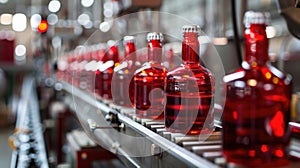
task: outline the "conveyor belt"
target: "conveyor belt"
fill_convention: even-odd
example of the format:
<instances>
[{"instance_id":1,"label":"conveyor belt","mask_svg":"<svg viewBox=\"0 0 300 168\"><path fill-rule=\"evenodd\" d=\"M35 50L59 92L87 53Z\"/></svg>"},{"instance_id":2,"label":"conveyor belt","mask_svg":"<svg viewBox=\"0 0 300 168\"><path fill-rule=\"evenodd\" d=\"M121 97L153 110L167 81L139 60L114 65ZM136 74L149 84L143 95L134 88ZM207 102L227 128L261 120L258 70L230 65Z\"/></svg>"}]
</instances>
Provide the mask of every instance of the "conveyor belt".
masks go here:
<instances>
[{"instance_id":1,"label":"conveyor belt","mask_svg":"<svg viewBox=\"0 0 300 168\"><path fill-rule=\"evenodd\" d=\"M161 167L165 166L188 167L229 167L225 159L222 154L221 137L221 132L220 128L216 127L216 131L209 136L202 139L197 136L189 136L178 133L167 132L162 121L153 121L141 118L135 116L133 109L119 107L107 101L96 100L94 96L63 82L64 90L71 95L72 98L68 97L66 102L72 105L72 109L76 112L83 126L91 129L86 129L86 132L101 145L103 145L113 152L121 154L131 163L130 166L139 167ZM126 126L125 130L121 131L122 134L135 134L146 139L143 145L150 149L151 156L132 157L133 150L138 147L125 140L118 135L111 131L103 129L97 129L97 127L107 128L107 122L103 119L105 115L110 113L116 114L118 116L118 120ZM300 161L297 161L300 155L300 143L296 140L292 140L290 153L292 162L289 166L290 167L300 166ZM220 125L220 123L216 121L216 125ZM147 161L148 157L152 158ZM90 123L86 123L88 119Z\"/></svg>"},{"instance_id":2,"label":"conveyor belt","mask_svg":"<svg viewBox=\"0 0 300 168\"><path fill-rule=\"evenodd\" d=\"M10 138L10 144L14 150L12 156L11 164L11 168L18 167L16 168L36 167L47 168L49 167L48 162L43 133L40 117L38 101L35 89L34 77L28 76L24 81L22 88L21 98L18 107L18 111L15 132Z\"/></svg>"}]
</instances>

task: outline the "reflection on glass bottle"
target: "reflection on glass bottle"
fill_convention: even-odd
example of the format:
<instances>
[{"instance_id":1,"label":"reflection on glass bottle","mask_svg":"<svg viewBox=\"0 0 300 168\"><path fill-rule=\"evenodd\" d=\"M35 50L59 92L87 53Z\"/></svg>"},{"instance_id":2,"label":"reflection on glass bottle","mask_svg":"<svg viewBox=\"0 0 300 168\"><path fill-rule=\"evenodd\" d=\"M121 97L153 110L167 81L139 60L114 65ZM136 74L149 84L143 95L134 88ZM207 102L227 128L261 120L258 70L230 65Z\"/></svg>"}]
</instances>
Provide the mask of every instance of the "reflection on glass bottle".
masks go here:
<instances>
[{"instance_id":1,"label":"reflection on glass bottle","mask_svg":"<svg viewBox=\"0 0 300 168\"><path fill-rule=\"evenodd\" d=\"M90 60L91 59L91 55L90 52L86 51L88 50L86 49L81 57L82 57L80 64L79 62L80 75L79 88L84 89L82 90L87 90L88 86L88 72L85 68L85 67Z\"/></svg>"},{"instance_id":2,"label":"reflection on glass bottle","mask_svg":"<svg viewBox=\"0 0 300 168\"><path fill-rule=\"evenodd\" d=\"M99 92L99 96L104 99L112 99L111 86L112 77L113 73L113 69L119 64L119 55L117 46L114 45L110 47L108 51L105 55L103 59L102 58L103 63L100 67L98 72L96 73L99 73L99 77L97 82L99 82L99 88L100 86Z\"/></svg>"},{"instance_id":3,"label":"reflection on glass bottle","mask_svg":"<svg viewBox=\"0 0 300 168\"><path fill-rule=\"evenodd\" d=\"M112 88L113 96L113 102L118 105L128 107L132 107L132 104L129 95L133 95L134 90L131 85L133 85L133 81L134 73L139 66L140 68L140 64L137 60L136 56L135 37L133 36L125 36L123 41L124 45L124 61L118 66L114 69L113 81L112 85L113 89Z\"/></svg>"},{"instance_id":4,"label":"reflection on glass bottle","mask_svg":"<svg viewBox=\"0 0 300 168\"><path fill-rule=\"evenodd\" d=\"M210 133L213 128L213 99L215 87L215 79L213 74L206 68L200 65L199 56L199 45L198 36L199 26L194 25L183 26L183 34L184 38L182 44L182 64L167 74L166 81L166 90L165 88L166 95L165 118L165 124L168 131L194 135L202 133Z\"/></svg>"},{"instance_id":5,"label":"reflection on glass bottle","mask_svg":"<svg viewBox=\"0 0 300 168\"><path fill-rule=\"evenodd\" d=\"M287 157L287 148L289 143L290 137L288 129L288 125L290 118L291 79L291 77L285 75L270 64L268 60L268 41L265 30L269 20L269 14L265 13L248 11L245 15L244 20L246 29L244 34L245 38L245 44L246 56L241 68L237 70L233 73L225 76L223 79L226 84L226 88L227 92L222 124L223 124L223 151L227 161L252 167L264 165L265 166L282 166L288 163Z\"/></svg>"},{"instance_id":6,"label":"reflection on glass bottle","mask_svg":"<svg viewBox=\"0 0 300 168\"><path fill-rule=\"evenodd\" d=\"M148 62L144 63L142 67L136 70L134 77L134 104L136 111L136 115L144 118L159 119L163 119L164 113L163 114L164 107L163 109L164 93L164 82L167 70L162 64L162 45L161 43L163 39L163 35L161 33L153 32L147 34L148 46Z\"/></svg>"},{"instance_id":7,"label":"reflection on glass bottle","mask_svg":"<svg viewBox=\"0 0 300 168\"><path fill-rule=\"evenodd\" d=\"M103 64L102 59L104 59L104 58L106 54L105 49L100 49L96 51L93 55L93 59L94 59L96 63L95 64L95 68L93 68L93 72L92 70L94 77L94 94L96 98L99 98L100 96L100 91L101 87L100 82L100 77L101 71L100 73L100 68L102 65Z\"/></svg>"}]
</instances>

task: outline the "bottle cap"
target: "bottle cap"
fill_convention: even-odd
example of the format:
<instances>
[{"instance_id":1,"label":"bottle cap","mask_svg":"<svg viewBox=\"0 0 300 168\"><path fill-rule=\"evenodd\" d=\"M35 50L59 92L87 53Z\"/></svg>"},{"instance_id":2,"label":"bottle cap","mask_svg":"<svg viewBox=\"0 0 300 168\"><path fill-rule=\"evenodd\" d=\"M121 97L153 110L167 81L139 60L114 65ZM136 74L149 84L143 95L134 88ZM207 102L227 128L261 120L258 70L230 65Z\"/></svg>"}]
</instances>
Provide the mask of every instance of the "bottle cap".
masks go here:
<instances>
[{"instance_id":1,"label":"bottle cap","mask_svg":"<svg viewBox=\"0 0 300 168\"><path fill-rule=\"evenodd\" d=\"M130 42L134 43L135 41L135 37L133 36L124 36L123 41L124 46L126 43Z\"/></svg>"},{"instance_id":2,"label":"bottle cap","mask_svg":"<svg viewBox=\"0 0 300 168\"><path fill-rule=\"evenodd\" d=\"M200 26L198 25L186 25L182 27L182 29L183 33L188 32L192 32L199 33L200 29Z\"/></svg>"},{"instance_id":3,"label":"bottle cap","mask_svg":"<svg viewBox=\"0 0 300 168\"><path fill-rule=\"evenodd\" d=\"M163 41L163 34L158 32L151 32L147 34L147 41L154 40L158 40Z\"/></svg>"},{"instance_id":4,"label":"bottle cap","mask_svg":"<svg viewBox=\"0 0 300 168\"><path fill-rule=\"evenodd\" d=\"M270 25L270 13L268 12L261 12L247 11L244 16L244 24L246 28L249 28L250 26L250 24L261 24Z\"/></svg>"}]
</instances>

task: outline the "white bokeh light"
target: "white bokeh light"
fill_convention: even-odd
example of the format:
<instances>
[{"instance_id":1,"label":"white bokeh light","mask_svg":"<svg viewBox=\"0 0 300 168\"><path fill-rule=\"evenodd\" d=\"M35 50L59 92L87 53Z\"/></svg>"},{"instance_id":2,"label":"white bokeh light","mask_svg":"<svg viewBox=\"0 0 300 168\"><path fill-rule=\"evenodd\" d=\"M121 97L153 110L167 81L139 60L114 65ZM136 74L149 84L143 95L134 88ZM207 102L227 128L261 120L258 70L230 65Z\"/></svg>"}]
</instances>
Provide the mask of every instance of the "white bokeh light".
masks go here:
<instances>
[{"instance_id":1,"label":"white bokeh light","mask_svg":"<svg viewBox=\"0 0 300 168\"><path fill-rule=\"evenodd\" d=\"M55 48L60 48L62 44L62 38L58 36L55 36L52 40L52 46Z\"/></svg>"},{"instance_id":2,"label":"white bokeh light","mask_svg":"<svg viewBox=\"0 0 300 168\"><path fill-rule=\"evenodd\" d=\"M12 22L12 14L4 13L3 13L0 18L0 23L4 25L10 25Z\"/></svg>"},{"instance_id":3,"label":"white bokeh light","mask_svg":"<svg viewBox=\"0 0 300 168\"><path fill-rule=\"evenodd\" d=\"M267 38L272 38L276 36L276 31L275 27L271 26L267 26L266 29Z\"/></svg>"},{"instance_id":4,"label":"white bokeh light","mask_svg":"<svg viewBox=\"0 0 300 168\"><path fill-rule=\"evenodd\" d=\"M26 47L23 45L17 45L15 49L15 52L16 56L22 56L26 55Z\"/></svg>"},{"instance_id":5,"label":"white bokeh light","mask_svg":"<svg viewBox=\"0 0 300 168\"><path fill-rule=\"evenodd\" d=\"M55 25L58 21L58 16L55 14L50 14L49 16L48 14L47 21L49 25Z\"/></svg>"},{"instance_id":6,"label":"white bokeh light","mask_svg":"<svg viewBox=\"0 0 300 168\"><path fill-rule=\"evenodd\" d=\"M108 1L106 2L105 2L103 7L105 8L103 9L112 9L113 7L113 6L112 2Z\"/></svg>"},{"instance_id":7,"label":"white bokeh light","mask_svg":"<svg viewBox=\"0 0 300 168\"><path fill-rule=\"evenodd\" d=\"M109 31L110 27L111 27L109 23L107 22L102 22L99 27L99 28L102 32L106 32Z\"/></svg>"},{"instance_id":8,"label":"white bokeh light","mask_svg":"<svg viewBox=\"0 0 300 168\"><path fill-rule=\"evenodd\" d=\"M12 20L12 29L15 31L20 32L25 30L27 26L27 19L25 14L19 13L17 13L13 15Z\"/></svg>"},{"instance_id":9,"label":"white bokeh light","mask_svg":"<svg viewBox=\"0 0 300 168\"><path fill-rule=\"evenodd\" d=\"M0 3L4 4L8 2L8 0L0 0Z\"/></svg>"},{"instance_id":10,"label":"white bokeh light","mask_svg":"<svg viewBox=\"0 0 300 168\"><path fill-rule=\"evenodd\" d=\"M76 35L80 35L83 31L82 27L80 26L75 26L74 29L74 34Z\"/></svg>"},{"instance_id":11,"label":"white bokeh light","mask_svg":"<svg viewBox=\"0 0 300 168\"><path fill-rule=\"evenodd\" d=\"M41 15L37 14L33 14L31 17L30 22L32 29L35 29L33 30L37 29L38 26L41 21L42 20Z\"/></svg>"},{"instance_id":12,"label":"white bokeh light","mask_svg":"<svg viewBox=\"0 0 300 168\"><path fill-rule=\"evenodd\" d=\"M113 10L109 9L104 9L104 16L107 17L112 17L113 15Z\"/></svg>"},{"instance_id":13,"label":"white bokeh light","mask_svg":"<svg viewBox=\"0 0 300 168\"><path fill-rule=\"evenodd\" d=\"M90 21L84 25L84 28L89 29L91 29L93 27L93 23L94 22Z\"/></svg>"},{"instance_id":14,"label":"white bokeh light","mask_svg":"<svg viewBox=\"0 0 300 168\"><path fill-rule=\"evenodd\" d=\"M94 1L95 0L81 0L81 5L84 7L91 7L93 5Z\"/></svg>"},{"instance_id":15,"label":"white bokeh light","mask_svg":"<svg viewBox=\"0 0 300 168\"><path fill-rule=\"evenodd\" d=\"M84 14L79 15L77 20L79 24L84 25L88 24L90 22L90 18L88 14L82 13Z\"/></svg>"},{"instance_id":16,"label":"white bokeh light","mask_svg":"<svg viewBox=\"0 0 300 168\"><path fill-rule=\"evenodd\" d=\"M49 2L48 6L48 10L51 12L55 13L59 11L61 7L61 5L60 1L57 0L53 0Z\"/></svg>"}]
</instances>

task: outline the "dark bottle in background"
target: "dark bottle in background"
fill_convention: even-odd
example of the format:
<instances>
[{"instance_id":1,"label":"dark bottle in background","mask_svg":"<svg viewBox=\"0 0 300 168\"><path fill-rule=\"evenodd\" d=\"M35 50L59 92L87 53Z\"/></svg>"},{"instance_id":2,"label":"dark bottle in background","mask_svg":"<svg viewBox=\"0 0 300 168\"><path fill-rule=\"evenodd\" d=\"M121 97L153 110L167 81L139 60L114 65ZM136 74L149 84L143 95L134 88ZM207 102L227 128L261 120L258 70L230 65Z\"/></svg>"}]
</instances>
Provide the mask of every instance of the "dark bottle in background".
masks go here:
<instances>
[{"instance_id":1,"label":"dark bottle in background","mask_svg":"<svg viewBox=\"0 0 300 168\"><path fill-rule=\"evenodd\" d=\"M99 99L100 97L100 88L101 90L100 81L100 76L101 78L100 74L101 74L100 70L99 70L103 63L102 59L104 58L106 53L105 49L100 49L100 48L93 54L93 58L95 61L96 68L93 69L94 83L94 90L93 90L95 97Z\"/></svg>"},{"instance_id":2,"label":"dark bottle in background","mask_svg":"<svg viewBox=\"0 0 300 168\"><path fill-rule=\"evenodd\" d=\"M113 94L113 100L114 104L126 107L132 107L132 103L129 95L133 95L134 93L134 89L130 86L131 82L133 86L133 82L134 72L140 67L140 63L137 60L137 56L135 44L135 37L133 36L125 36L123 40L124 48L124 59L122 63L114 69L113 81L112 85L113 89L112 88Z\"/></svg>"},{"instance_id":3,"label":"dark bottle in background","mask_svg":"<svg viewBox=\"0 0 300 168\"><path fill-rule=\"evenodd\" d=\"M117 46L113 45L109 48L109 49L105 55L102 60L103 63L99 68L99 77L97 82L99 82L99 96L104 99L112 99L111 86L112 78L113 74L113 70L119 63L119 54Z\"/></svg>"}]
</instances>

